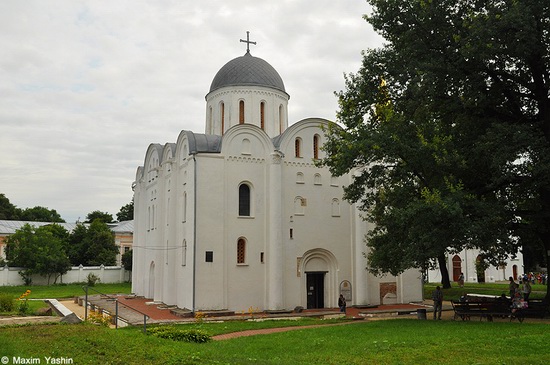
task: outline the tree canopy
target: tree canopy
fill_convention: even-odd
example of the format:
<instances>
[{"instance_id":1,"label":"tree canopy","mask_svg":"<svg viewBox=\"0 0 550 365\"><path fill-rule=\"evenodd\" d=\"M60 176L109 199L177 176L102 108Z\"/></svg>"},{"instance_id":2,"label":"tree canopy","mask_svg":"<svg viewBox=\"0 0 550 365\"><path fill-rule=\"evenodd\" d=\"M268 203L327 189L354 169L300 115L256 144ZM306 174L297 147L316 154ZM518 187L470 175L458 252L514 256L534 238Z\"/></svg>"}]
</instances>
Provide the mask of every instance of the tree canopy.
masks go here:
<instances>
[{"instance_id":1,"label":"tree canopy","mask_svg":"<svg viewBox=\"0 0 550 365\"><path fill-rule=\"evenodd\" d=\"M129 203L121 207L119 212L116 215L119 222L131 220L135 219L134 218L134 202L132 198L132 201Z\"/></svg>"},{"instance_id":2,"label":"tree canopy","mask_svg":"<svg viewBox=\"0 0 550 365\"><path fill-rule=\"evenodd\" d=\"M65 274L70 268L70 262L65 250L69 233L62 227L56 224L43 226L36 228L26 224L23 227L7 238L7 259L11 266L17 266L25 268L22 275L27 282L31 280L31 276L35 274L47 277L49 283L52 276L55 282L59 276Z\"/></svg>"},{"instance_id":3,"label":"tree canopy","mask_svg":"<svg viewBox=\"0 0 550 365\"><path fill-rule=\"evenodd\" d=\"M490 263L500 263L505 254L513 254L521 247L539 247L548 263L547 253L550 248L550 95L549 55L550 3L536 0L516 1L490 1L368 0L374 11L364 18L387 40L382 48L364 51L362 66L358 72L346 76L346 90L339 92L338 126L330 126L327 132L326 157L321 161L335 176L353 171L354 181L345 188L345 198L358 204L375 227L367 238L370 271L398 274L409 267L426 268L438 261L443 265L446 254L468 248L479 248Z\"/></svg>"},{"instance_id":4,"label":"tree canopy","mask_svg":"<svg viewBox=\"0 0 550 365\"><path fill-rule=\"evenodd\" d=\"M105 223L112 223L113 219L112 215L106 212L102 212L98 210L96 210L87 214L85 223L91 223L95 220L97 219Z\"/></svg>"}]
</instances>

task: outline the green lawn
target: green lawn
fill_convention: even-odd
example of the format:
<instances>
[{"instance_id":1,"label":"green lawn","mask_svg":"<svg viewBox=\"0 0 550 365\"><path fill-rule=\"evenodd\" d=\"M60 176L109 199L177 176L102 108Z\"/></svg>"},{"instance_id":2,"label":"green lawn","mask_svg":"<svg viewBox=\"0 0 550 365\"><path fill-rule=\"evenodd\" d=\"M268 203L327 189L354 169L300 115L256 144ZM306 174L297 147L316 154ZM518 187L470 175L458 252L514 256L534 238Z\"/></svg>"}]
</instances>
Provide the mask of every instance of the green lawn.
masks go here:
<instances>
[{"instance_id":1,"label":"green lawn","mask_svg":"<svg viewBox=\"0 0 550 365\"><path fill-rule=\"evenodd\" d=\"M27 298L29 299L28 303L29 307L27 314L34 315L40 308L49 307L46 303L42 301L32 299L63 299L72 298L85 295L83 288L84 284L60 284L62 285L39 286L35 285L27 286L0 286L0 296L8 295L16 299L27 290L31 291ZM96 284L93 288L88 291L90 295L97 294L93 289L106 294L114 294L116 293L129 294L131 290L131 283L122 283L120 284ZM18 314L17 308L11 312L0 312L0 315L13 315Z\"/></svg>"},{"instance_id":2,"label":"green lawn","mask_svg":"<svg viewBox=\"0 0 550 365\"><path fill-rule=\"evenodd\" d=\"M19 286L0 286L0 294L6 293L11 294L16 298L17 298L28 289L32 291L28 298L31 299L57 299L72 298L76 296L81 296L86 294L82 288L86 284L57 284L59 285L41 286L43 285ZM92 288L106 294L113 294L117 293L124 294L129 294L131 291L131 283L120 283L116 284L97 284ZM95 294L92 290L89 294Z\"/></svg>"},{"instance_id":3,"label":"green lawn","mask_svg":"<svg viewBox=\"0 0 550 365\"><path fill-rule=\"evenodd\" d=\"M547 364L550 354L548 323L487 322L423 321L412 319L397 319L393 320L352 322L346 325L297 330L288 332L239 338L202 344L176 342L142 334L140 327L115 330L87 324L71 325L46 325L0 328L0 356L7 356L12 361L13 357L30 358L41 358L45 364L45 357L61 357L73 359L75 364L317 364L425 364L434 363L457 364ZM200 324L201 328L212 335L242 328L244 322L228 323ZM246 327L260 327L265 323L245 323ZM305 323L315 323L311 319Z\"/></svg>"}]
</instances>

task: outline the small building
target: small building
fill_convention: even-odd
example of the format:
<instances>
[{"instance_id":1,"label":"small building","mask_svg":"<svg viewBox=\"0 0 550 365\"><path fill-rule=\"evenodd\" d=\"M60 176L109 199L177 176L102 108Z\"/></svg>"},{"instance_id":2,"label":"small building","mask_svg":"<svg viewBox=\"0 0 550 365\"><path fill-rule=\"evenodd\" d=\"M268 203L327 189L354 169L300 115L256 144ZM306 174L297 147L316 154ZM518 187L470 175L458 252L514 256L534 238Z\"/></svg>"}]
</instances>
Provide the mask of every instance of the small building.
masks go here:
<instances>
[{"instance_id":1,"label":"small building","mask_svg":"<svg viewBox=\"0 0 550 365\"><path fill-rule=\"evenodd\" d=\"M483 259L479 249L466 249L457 254L452 254L447 256L447 267L449 274L450 281L458 281L460 274L463 273L465 282L487 282L508 281L509 277L513 277L516 281L524 273L523 256L520 250L515 256L511 256L506 259L503 264L497 267L490 265L486 270L477 270L477 263ZM428 271L428 282L441 282L441 274L439 268Z\"/></svg>"}]
</instances>

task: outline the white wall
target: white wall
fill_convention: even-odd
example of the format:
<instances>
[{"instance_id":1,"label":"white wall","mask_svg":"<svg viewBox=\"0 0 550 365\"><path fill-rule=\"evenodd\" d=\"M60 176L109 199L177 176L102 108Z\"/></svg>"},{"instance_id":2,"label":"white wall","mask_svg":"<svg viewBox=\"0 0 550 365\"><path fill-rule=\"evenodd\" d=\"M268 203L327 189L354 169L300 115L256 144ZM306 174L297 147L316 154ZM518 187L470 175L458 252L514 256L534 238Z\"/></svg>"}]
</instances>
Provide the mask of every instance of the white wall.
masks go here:
<instances>
[{"instance_id":1,"label":"white wall","mask_svg":"<svg viewBox=\"0 0 550 365\"><path fill-rule=\"evenodd\" d=\"M64 275L57 280L57 284L62 283L68 284L75 283L82 283L87 281L87 276L90 274L94 274L100 278L100 283L121 283L127 281L129 278L129 273L126 272L123 267L115 266L106 266L108 267L103 266L85 267L81 266L77 267L73 267ZM0 286L15 286L24 285L24 282L19 273L24 268L6 267L0 267ZM32 285L48 285L47 278L35 274L32 278ZM53 277L49 283L53 285Z\"/></svg>"}]
</instances>

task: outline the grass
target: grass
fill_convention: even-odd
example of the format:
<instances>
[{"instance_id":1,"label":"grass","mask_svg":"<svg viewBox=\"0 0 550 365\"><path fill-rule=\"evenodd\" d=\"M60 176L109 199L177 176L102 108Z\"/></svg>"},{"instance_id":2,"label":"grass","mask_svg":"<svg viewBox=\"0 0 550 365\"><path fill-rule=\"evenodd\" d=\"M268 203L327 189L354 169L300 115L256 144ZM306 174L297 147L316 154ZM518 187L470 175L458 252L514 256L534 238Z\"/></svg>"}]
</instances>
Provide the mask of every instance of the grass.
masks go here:
<instances>
[{"instance_id":1,"label":"grass","mask_svg":"<svg viewBox=\"0 0 550 365\"><path fill-rule=\"evenodd\" d=\"M15 299L19 298L26 290L31 290L31 294L27 297L29 306L28 314L33 315L41 308L49 307L44 301L32 299L63 299L72 298L85 295L85 291L81 288L86 284L59 284L61 285L41 286L36 285L26 286L0 286L0 295L10 295ZM113 294L118 293L129 294L131 290L131 283L121 283L119 284L96 284L93 289L106 294ZM18 315L17 307L13 312L0 312L0 315ZM90 295L97 294L92 289L89 292Z\"/></svg>"},{"instance_id":2,"label":"grass","mask_svg":"<svg viewBox=\"0 0 550 365\"><path fill-rule=\"evenodd\" d=\"M452 283L452 288L447 289L443 289L444 300L459 300L461 295L465 293L472 294L479 294L499 296L504 293L504 294L509 295L508 283L465 283L463 288L460 288L456 283ZM530 296L531 299L540 299L544 298L546 294L547 286L540 284L534 284L532 287L532 292ZM424 299L431 300L432 293L440 283L426 283L424 286Z\"/></svg>"},{"instance_id":3,"label":"grass","mask_svg":"<svg viewBox=\"0 0 550 365\"><path fill-rule=\"evenodd\" d=\"M75 364L95 363L118 364L318 364L414 364L422 363L517 364L545 364L550 356L550 348L548 344L548 324L539 323L424 321L409 319L353 322L343 326L330 326L211 342L204 344L184 343L142 334L139 328L127 328L115 330L88 324L70 325L44 325L0 328L0 356L34 358L56 357L72 358ZM196 326L213 335L242 329L244 324L255 327L264 326L268 323L229 322L186 326ZM298 325L306 323L313 324L315 320L292 322Z\"/></svg>"},{"instance_id":4,"label":"grass","mask_svg":"<svg viewBox=\"0 0 550 365\"><path fill-rule=\"evenodd\" d=\"M85 291L81 288L86 284L56 284L58 285L42 286L37 285L25 286L0 286L0 294L6 293L18 298L23 293L28 289L32 290L29 299L61 299L72 298L85 295ZM131 283L119 283L115 284L97 284L92 288L106 294L116 294L114 293L129 294L131 291ZM94 294L96 293L90 290L90 294Z\"/></svg>"}]
</instances>

